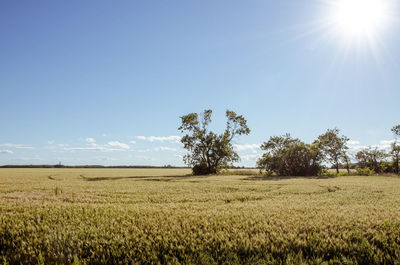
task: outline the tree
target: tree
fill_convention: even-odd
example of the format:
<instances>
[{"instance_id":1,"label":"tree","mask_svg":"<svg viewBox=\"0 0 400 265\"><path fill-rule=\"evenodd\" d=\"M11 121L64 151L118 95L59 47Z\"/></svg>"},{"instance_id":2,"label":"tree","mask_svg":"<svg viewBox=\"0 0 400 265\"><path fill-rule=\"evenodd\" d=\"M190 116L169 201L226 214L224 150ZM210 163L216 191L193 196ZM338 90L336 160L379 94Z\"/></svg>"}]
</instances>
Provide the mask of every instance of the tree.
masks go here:
<instances>
[{"instance_id":1,"label":"tree","mask_svg":"<svg viewBox=\"0 0 400 265\"><path fill-rule=\"evenodd\" d=\"M337 174L339 172L339 163L346 162L347 157L346 150L348 149L347 142L350 139L343 135L339 136L340 129L335 128L333 129L328 129L326 133L323 134L318 137L318 141L325 157L326 161L331 163L335 166Z\"/></svg>"},{"instance_id":2,"label":"tree","mask_svg":"<svg viewBox=\"0 0 400 265\"><path fill-rule=\"evenodd\" d=\"M385 158L386 160L387 154L383 151L381 151L376 148L369 147L359 151L356 155L356 159L358 160L358 166L361 168L366 168L366 167L372 170L376 173L381 173L385 171L386 164L385 166Z\"/></svg>"},{"instance_id":3,"label":"tree","mask_svg":"<svg viewBox=\"0 0 400 265\"><path fill-rule=\"evenodd\" d=\"M206 110L201 114L193 113L180 117L182 124L178 129L182 132L188 132L181 139L185 149L187 149L190 153L184 156L184 162L193 168L193 173L197 175L204 174L213 174L218 173L221 169L226 168L231 164L240 160L238 155L234 150L232 143L233 138L239 135L247 135L251 132L247 125L247 121L243 116L239 115L232 111L228 110L226 112L227 121L225 131L221 134L217 134L212 131L210 131L208 127L211 121L212 110Z\"/></svg>"},{"instance_id":4,"label":"tree","mask_svg":"<svg viewBox=\"0 0 400 265\"><path fill-rule=\"evenodd\" d=\"M393 160L393 168L395 173L398 174L399 174L399 159L400 149L400 145L398 142L398 138L400 138L400 124L398 125L393 127L391 130L393 132L395 140L394 141L391 146L391 153Z\"/></svg>"},{"instance_id":5,"label":"tree","mask_svg":"<svg viewBox=\"0 0 400 265\"><path fill-rule=\"evenodd\" d=\"M395 174L399 174L399 164L400 150L400 146L396 141L391 144L391 152L390 152L392 156L393 162L393 170Z\"/></svg>"},{"instance_id":6,"label":"tree","mask_svg":"<svg viewBox=\"0 0 400 265\"><path fill-rule=\"evenodd\" d=\"M346 169L348 174L350 174L350 167L351 161L349 155L345 154L344 159L343 157L345 164L346 162Z\"/></svg>"},{"instance_id":7,"label":"tree","mask_svg":"<svg viewBox=\"0 0 400 265\"><path fill-rule=\"evenodd\" d=\"M289 133L287 135L270 137L268 141L263 143L260 148L263 150L267 151L257 162L257 166L261 169L266 170L267 175L275 174L281 176L305 176L318 175L322 169L321 163L322 155L318 144L314 143L310 145L303 142L301 140L292 138Z\"/></svg>"}]
</instances>

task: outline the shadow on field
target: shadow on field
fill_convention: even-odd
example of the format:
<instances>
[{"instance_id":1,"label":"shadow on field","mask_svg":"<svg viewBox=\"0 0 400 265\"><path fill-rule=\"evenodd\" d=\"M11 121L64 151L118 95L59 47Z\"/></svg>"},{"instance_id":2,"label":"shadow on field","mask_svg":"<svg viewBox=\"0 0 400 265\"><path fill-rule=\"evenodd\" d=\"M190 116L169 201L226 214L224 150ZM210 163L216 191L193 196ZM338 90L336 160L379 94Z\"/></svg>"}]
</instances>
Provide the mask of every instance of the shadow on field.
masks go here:
<instances>
[{"instance_id":1,"label":"shadow on field","mask_svg":"<svg viewBox=\"0 0 400 265\"><path fill-rule=\"evenodd\" d=\"M169 181L186 179L199 178L204 178L208 176L194 176L190 174L186 174L188 175L183 175L175 176L177 175L161 176L131 176L111 177L87 177L83 175L79 176L86 181L108 181L115 180L134 179L148 181L165 181L165 182Z\"/></svg>"},{"instance_id":2,"label":"shadow on field","mask_svg":"<svg viewBox=\"0 0 400 265\"><path fill-rule=\"evenodd\" d=\"M275 181L279 180L298 179L325 179L336 178L336 176L252 176L250 177L240 179L242 180L246 180L265 181Z\"/></svg>"}]
</instances>

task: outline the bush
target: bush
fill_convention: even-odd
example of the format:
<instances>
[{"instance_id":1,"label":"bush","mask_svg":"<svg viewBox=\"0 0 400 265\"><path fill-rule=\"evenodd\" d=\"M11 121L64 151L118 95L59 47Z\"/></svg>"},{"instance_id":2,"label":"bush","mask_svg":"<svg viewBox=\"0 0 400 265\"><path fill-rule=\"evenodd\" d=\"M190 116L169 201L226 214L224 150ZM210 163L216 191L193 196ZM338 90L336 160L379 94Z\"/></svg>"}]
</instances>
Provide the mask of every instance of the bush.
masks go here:
<instances>
[{"instance_id":1,"label":"bush","mask_svg":"<svg viewBox=\"0 0 400 265\"><path fill-rule=\"evenodd\" d=\"M359 167L356 167L356 169L357 175L364 176L370 176L375 174L375 171L374 170L367 167L363 168Z\"/></svg>"}]
</instances>

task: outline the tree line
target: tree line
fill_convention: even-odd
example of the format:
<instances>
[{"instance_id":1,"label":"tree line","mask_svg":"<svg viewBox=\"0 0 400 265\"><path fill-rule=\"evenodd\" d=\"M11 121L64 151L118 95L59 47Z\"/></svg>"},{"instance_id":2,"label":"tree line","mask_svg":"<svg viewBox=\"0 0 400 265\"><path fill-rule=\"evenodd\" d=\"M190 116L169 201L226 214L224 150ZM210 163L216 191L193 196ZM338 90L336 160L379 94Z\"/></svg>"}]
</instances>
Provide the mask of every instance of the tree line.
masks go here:
<instances>
[{"instance_id":1,"label":"tree line","mask_svg":"<svg viewBox=\"0 0 400 265\"><path fill-rule=\"evenodd\" d=\"M264 152L257 162L257 167L268 175L291 176L310 176L322 174L326 169L326 164L330 164L339 174L339 168L345 167L349 173L355 159L357 174L366 175L377 173L392 173L399 174L400 134L400 124L391 128L394 138L389 152L373 147L364 148L354 155L349 154L348 137L341 135L339 128L329 129L310 144L305 143L297 138L293 138L289 133L281 136L272 136L260 146ZM214 174L231 166L235 162L239 161L240 157L235 150L232 141L237 136L250 134L245 117L229 110L226 111L227 123L223 133L218 134L208 129L211 122L212 110L206 110L202 113L191 113L181 117L181 125L178 129L185 134L181 139L185 149L189 151L183 158L185 163L192 168L194 175Z\"/></svg>"}]
</instances>

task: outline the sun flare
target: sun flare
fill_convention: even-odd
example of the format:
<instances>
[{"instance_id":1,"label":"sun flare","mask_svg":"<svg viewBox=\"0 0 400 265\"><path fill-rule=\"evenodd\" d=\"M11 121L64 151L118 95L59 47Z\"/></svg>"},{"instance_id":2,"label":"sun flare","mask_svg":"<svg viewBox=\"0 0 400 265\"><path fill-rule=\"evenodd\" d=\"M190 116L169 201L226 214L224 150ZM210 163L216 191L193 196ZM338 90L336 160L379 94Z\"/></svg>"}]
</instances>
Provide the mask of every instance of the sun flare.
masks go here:
<instances>
[{"instance_id":1,"label":"sun flare","mask_svg":"<svg viewBox=\"0 0 400 265\"><path fill-rule=\"evenodd\" d=\"M372 35L378 34L381 29L385 26L388 18L388 8L384 0L339 0L334 3L332 12L331 21L336 30L345 35L352 37L369 37Z\"/></svg>"}]
</instances>

